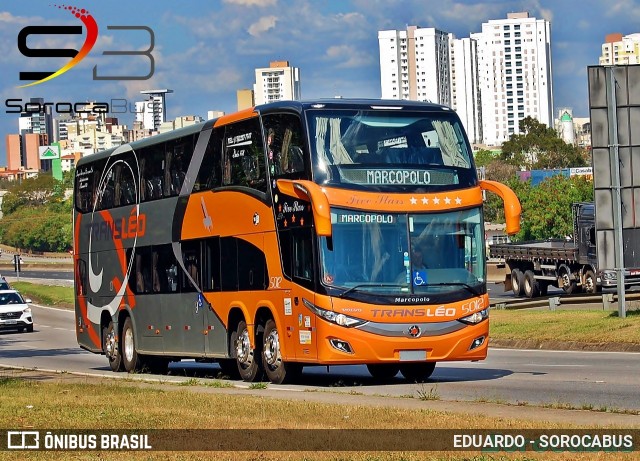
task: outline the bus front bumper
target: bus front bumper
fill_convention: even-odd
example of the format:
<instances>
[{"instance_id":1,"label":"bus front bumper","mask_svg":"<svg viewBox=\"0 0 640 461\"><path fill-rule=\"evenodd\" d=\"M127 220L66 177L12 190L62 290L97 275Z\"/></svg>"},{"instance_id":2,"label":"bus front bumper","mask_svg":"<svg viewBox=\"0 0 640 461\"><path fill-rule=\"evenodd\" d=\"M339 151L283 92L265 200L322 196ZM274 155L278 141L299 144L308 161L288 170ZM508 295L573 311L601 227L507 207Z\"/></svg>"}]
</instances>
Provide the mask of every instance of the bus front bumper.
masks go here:
<instances>
[{"instance_id":1,"label":"bus front bumper","mask_svg":"<svg viewBox=\"0 0 640 461\"><path fill-rule=\"evenodd\" d=\"M346 328L321 320L317 321L317 345L319 362L329 364L398 363L406 361L464 361L485 359L487 355L489 324L488 319L471 326L456 321L450 322L442 322L441 325L447 324L449 331L454 325L454 332L443 330L443 334L432 334L438 331L438 323L426 324L435 326L429 330L422 324L389 324L389 329L373 328Z\"/></svg>"}]
</instances>

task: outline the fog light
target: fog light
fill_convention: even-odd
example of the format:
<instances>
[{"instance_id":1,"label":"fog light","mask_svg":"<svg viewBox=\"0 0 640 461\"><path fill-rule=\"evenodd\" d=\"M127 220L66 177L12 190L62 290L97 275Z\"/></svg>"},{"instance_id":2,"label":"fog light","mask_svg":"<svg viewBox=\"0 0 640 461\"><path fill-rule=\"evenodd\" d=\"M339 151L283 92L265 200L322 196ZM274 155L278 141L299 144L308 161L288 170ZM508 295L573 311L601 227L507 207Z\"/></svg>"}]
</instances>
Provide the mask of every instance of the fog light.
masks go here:
<instances>
[{"instance_id":1,"label":"fog light","mask_svg":"<svg viewBox=\"0 0 640 461\"><path fill-rule=\"evenodd\" d=\"M353 354L353 351L349 343L345 341L337 339L330 339L330 343L333 348L341 352L347 353L349 354Z\"/></svg>"},{"instance_id":2,"label":"fog light","mask_svg":"<svg viewBox=\"0 0 640 461\"><path fill-rule=\"evenodd\" d=\"M469 349L470 350L472 350L479 347L484 343L485 339L484 335L473 340Z\"/></svg>"}]
</instances>

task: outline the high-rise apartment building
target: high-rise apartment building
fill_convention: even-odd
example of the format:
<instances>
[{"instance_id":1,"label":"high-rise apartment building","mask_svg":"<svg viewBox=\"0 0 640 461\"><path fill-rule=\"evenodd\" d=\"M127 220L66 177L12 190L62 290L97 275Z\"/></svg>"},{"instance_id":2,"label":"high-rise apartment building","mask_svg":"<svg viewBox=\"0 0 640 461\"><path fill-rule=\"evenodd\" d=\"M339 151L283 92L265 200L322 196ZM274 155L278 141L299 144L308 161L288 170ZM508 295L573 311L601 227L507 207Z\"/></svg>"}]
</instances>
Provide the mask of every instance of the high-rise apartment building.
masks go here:
<instances>
[{"instance_id":1,"label":"high-rise apartment building","mask_svg":"<svg viewBox=\"0 0 640 461\"><path fill-rule=\"evenodd\" d=\"M482 32L471 34L469 38L457 39L450 34L431 28L409 27L405 30L379 31L381 86L383 98L430 101L451 106L460 116L472 142L498 146L519 131L519 121L529 115L550 127L553 122L553 98L551 74L550 26L548 21L529 17L527 12L509 13L506 19L490 20L482 25Z\"/></svg>"},{"instance_id":2,"label":"high-rise apartment building","mask_svg":"<svg viewBox=\"0 0 640 461\"><path fill-rule=\"evenodd\" d=\"M253 86L254 98L255 105L267 103L280 100L299 100L301 97L301 90L300 73L299 68L291 67L288 61L271 61L269 68L259 68L255 70L255 82Z\"/></svg>"},{"instance_id":3,"label":"high-rise apartment building","mask_svg":"<svg viewBox=\"0 0 640 461\"><path fill-rule=\"evenodd\" d=\"M526 12L508 13L507 19L490 20L482 25L482 32L470 36L478 41L478 70L482 109L483 137L485 145L498 145L508 140L511 135L519 133L519 121L528 116L550 127L553 122L553 98L551 72L550 24L547 20L533 18Z\"/></svg>"},{"instance_id":4,"label":"high-rise apartment building","mask_svg":"<svg viewBox=\"0 0 640 461\"><path fill-rule=\"evenodd\" d=\"M605 41L602 45L602 54L599 59L599 65L621 65L636 64L640 63L640 33L636 33L624 36L619 33L614 33L606 36Z\"/></svg>"},{"instance_id":5,"label":"high-rise apartment building","mask_svg":"<svg viewBox=\"0 0 640 461\"><path fill-rule=\"evenodd\" d=\"M149 90L141 91L142 94L148 95L148 100L135 103L136 113L135 121L140 122L145 130L158 131L160 126L167 120L166 113L166 94L173 93L173 90L167 89L160 89L158 90Z\"/></svg>"},{"instance_id":6,"label":"high-rise apartment building","mask_svg":"<svg viewBox=\"0 0 640 461\"><path fill-rule=\"evenodd\" d=\"M383 99L403 99L434 102L446 105L451 105L450 68L450 35L435 28L420 28L416 26L410 26L405 30L387 30L378 32L380 55L381 87Z\"/></svg>"},{"instance_id":7,"label":"high-rise apartment building","mask_svg":"<svg viewBox=\"0 0 640 461\"><path fill-rule=\"evenodd\" d=\"M477 49L477 41L471 38L456 39L451 36L451 87L452 91L451 102L451 107L455 109L462 121L471 143L483 143L482 116L478 72Z\"/></svg>"}]
</instances>

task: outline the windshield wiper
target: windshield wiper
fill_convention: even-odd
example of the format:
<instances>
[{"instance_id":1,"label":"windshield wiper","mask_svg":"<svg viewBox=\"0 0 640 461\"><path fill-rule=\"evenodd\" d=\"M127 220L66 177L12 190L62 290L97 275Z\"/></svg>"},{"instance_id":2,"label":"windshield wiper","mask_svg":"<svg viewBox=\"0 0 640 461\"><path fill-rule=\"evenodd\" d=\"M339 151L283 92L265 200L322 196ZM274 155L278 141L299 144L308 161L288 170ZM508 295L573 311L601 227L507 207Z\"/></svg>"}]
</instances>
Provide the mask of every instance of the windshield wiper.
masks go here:
<instances>
[{"instance_id":1,"label":"windshield wiper","mask_svg":"<svg viewBox=\"0 0 640 461\"><path fill-rule=\"evenodd\" d=\"M363 287L390 288L403 288L404 286L405 285L395 284L385 284L377 283L373 284L369 283L370 284L358 284L348 289L342 293L337 297L342 298L346 295Z\"/></svg>"},{"instance_id":2,"label":"windshield wiper","mask_svg":"<svg viewBox=\"0 0 640 461\"><path fill-rule=\"evenodd\" d=\"M461 286L463 287L473 294L477 296L481 295L481 292L480 292L475 288L468 284L463 282L451 282L443 283L445 282L441 283L431 283L419 286Z\"/></svg>"}]
</instances>

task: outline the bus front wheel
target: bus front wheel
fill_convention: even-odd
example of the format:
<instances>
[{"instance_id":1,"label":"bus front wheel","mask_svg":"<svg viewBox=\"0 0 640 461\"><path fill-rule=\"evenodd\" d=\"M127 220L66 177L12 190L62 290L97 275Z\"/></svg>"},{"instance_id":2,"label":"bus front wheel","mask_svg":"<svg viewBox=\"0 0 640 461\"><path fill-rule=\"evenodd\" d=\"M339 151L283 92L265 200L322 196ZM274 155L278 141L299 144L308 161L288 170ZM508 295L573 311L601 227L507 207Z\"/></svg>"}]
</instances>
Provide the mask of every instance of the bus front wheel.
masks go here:
<instances>
[{"instance_id":1,"label":"bus front wheel","mask_svg":"<svg viewBox=\"0 0 640 461\"><path fill-rule=\"evenodd\" d=\"M400 369L399 365L395 364L387 364L384 363L380 364L367 364L367 369L374 379L381 380L385 381L390 380L395 377Z\"/></svg>"},{"instance_id":2,"label":"bus front wheel","mask_svg":"<svg viewBox=\"0 0 640 461\"><path fill-rule=\"evenodd\" d=\"M251 343L248 329L245 321L241 320L232 334L231 343L234 350L238 371L242 379L247 382L259 381L262 377L262 369L260 361L261 355L259 350L251 348Z\"/></svg>"},{"instance_id":3,"label":"bus front wheel","mask_svg":"<svg viewBox=\"0 0 640 461\"><path fill-rule=\"evenodd\" d=\"M400 371L405 378L409 381L414 382L423 382L427 380L432 374L436 366L436 362L417 362L413 363L405 363L400 366Z\"/></svg>"},{"instance_id":4,"label":"bus front wheel","mask_svg":"<svg viewBox=\"0 0 640 461\"><path fill-rule=\"evenodd\" d=\"M267 378L274 384L280 384L290 382L301 372L301 366L297 364L284 362L282 358L278 331L274 320L270 319L266 323L263 338L262 357L262 361Z\"/></svg>"},{"instance_id":5,"label":"bus front wheel","mask_svg":"<svg viewBox=\"0 0 640 461\"><path fill-rule=\"evenodd\" d=\"M103 327L102 334L102 348L104 353L108 360L110 368L115 372L119 372L124 370L122 356L118 344L117 335L112 321L111 320L107 326Z\"/></svg>"}]
</instances>

